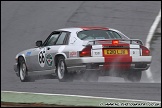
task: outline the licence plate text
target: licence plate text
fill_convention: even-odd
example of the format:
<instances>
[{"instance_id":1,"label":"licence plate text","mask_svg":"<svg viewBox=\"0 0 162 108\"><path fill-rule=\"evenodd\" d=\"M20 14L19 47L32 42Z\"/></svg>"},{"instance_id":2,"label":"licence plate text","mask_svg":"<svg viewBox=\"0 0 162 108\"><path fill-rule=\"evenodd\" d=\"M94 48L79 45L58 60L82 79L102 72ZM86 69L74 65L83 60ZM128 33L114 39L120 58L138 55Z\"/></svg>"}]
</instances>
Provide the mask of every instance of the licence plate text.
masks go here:
<instances>
[{"instance_id":1,"label":"licence plate text","mask_svg":"<svg viewBox=\"0 0 162 108\"><path fill-rule=\"evenodd\" d=\"M107 55L127 55L128 53L128 49L104 49L104 54Z\"/></svg>"}]
</instances>

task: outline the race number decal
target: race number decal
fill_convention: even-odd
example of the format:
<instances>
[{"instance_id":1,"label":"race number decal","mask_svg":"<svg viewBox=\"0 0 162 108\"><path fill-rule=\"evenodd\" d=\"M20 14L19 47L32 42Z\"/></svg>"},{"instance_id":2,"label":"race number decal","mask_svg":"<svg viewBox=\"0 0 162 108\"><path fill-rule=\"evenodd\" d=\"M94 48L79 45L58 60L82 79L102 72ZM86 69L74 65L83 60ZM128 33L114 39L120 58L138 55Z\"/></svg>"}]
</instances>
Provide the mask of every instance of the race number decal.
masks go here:
<instances>
[{"instance_id":1,"label":"race number decal","mask_svg":"<svg viewBox=\"0 0 162 108\"><path fill-rule=\"evenodd\" d=\"M46 55L46 60L47 66L51 67L53 64L53 58L51 54L47 54L49 55Z\"/></svg>"},{"instance_id":2,"label":"race number decal","mask_svg":"<svg viewBox=\"0 0 162 108\"><path fill-rule=\"evenodd\" d=\"M41 50L38 55L38 61L41 67L44 67L45 63L45 48L41 49Z\"/></svg>"}]
</instances>

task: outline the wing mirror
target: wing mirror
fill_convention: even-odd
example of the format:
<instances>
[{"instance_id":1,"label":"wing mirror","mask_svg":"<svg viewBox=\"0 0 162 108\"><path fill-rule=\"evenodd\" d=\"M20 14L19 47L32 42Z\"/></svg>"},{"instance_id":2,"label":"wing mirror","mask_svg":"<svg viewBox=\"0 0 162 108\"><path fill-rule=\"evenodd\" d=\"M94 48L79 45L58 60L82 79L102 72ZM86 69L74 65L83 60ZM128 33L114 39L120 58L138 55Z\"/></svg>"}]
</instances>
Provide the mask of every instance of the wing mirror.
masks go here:
<instances>
[{"instance_id":1,"label":"wing mirror","mask_svg":"<svg viewBox=\"0 0 162 108\"><path fill-rule=\"evenodd\" d=\"M36 46L41 47L42 45L42 41L40 40L38 41L36 41Z\"/></svg>"}]
</instances>

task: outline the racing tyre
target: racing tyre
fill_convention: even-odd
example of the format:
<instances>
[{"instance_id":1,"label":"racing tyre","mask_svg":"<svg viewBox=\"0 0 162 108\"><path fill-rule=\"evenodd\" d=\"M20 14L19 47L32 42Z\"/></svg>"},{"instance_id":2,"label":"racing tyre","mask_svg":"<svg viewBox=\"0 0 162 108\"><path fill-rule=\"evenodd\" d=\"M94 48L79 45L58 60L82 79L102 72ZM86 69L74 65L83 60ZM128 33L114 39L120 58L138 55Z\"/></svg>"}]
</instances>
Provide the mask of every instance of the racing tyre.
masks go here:
<instances>
[{"instance_id":1,"label":"racing tyre","mask_svg":"<svg viewBox=\"0 0 162 108\"><path fill-rule=\"evenodd\" d=\"M142 71L130 71L132 72L128 72L126 76L124 78L125 81L138 82L140 82L142 74Z\"/></svg>"},{"instance_id":2,"label":"racing tyre","mask_svg":"<svg viewBox=\"0 0 162 108\"><path fill-rule=\"evenodd\" d=\"M56 73L57 77L60 82L73 81L73 75L68 73L67 68L65 62L65 58L62 56L61 55L58 59L58 62L56 68Z\"/></svg>"},{"instance_id":3,"label":"racing tyre","mask_svg":"<svg viewBox=\"0 0 162 108\"><path fill-rule=\"evenodd\" d=\"M21 57L19 60L19 75L21 82L24 82L28 81L28 77L26 64L24 58Z\"/></svg>"}]
</instances>

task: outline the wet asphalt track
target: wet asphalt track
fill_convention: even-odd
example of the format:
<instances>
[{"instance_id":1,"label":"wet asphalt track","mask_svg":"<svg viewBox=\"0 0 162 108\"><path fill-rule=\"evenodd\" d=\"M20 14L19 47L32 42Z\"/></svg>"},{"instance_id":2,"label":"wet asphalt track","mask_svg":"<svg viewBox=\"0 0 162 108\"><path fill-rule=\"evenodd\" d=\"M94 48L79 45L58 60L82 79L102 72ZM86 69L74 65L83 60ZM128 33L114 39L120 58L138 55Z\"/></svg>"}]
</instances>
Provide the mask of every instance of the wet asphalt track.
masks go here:
<instances>
[{"instance_id":1,"label":"wet asphalt track","mask_svg":"<svg viewBox=\"0 0 162 108\"><path fill-rule=\"evenodd\" d=\"M111 27L117 29L121 31L127 35L132 38L139 38L145 43L146 38L149 30L153 22L161 7L161 1L125 1L127 2L119 1L65 1L43 1L39 2L33 1L11 1L7 2L3 1L1 3L1 90L17 91L36 92L68 94L95 96L100 96L104 97L117 98L136 99L145 100L161 101L161 83L150 83L144 72L142 78L142 83L125 83L123 79L117 78L104 77L99 78L99 82L89 82L75 81L71 83L65 83L67 82L60 83L54 77L52 80L50 75L41 75L31 77L37 79L32 82L21 83L18 78L15 74L13 68L14 58L17 53L21 51L29 48L34 47L36 40L43 40L54 30L60 28L74 26L106 26ZM156 75L153 71L153 75L159 78L158 82L162 79L157 76L161 75L161 69L160 65L155 62L154 66L158 65L158 70L157 68Z\"/></svg>"}]
</instances>

